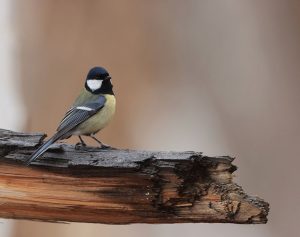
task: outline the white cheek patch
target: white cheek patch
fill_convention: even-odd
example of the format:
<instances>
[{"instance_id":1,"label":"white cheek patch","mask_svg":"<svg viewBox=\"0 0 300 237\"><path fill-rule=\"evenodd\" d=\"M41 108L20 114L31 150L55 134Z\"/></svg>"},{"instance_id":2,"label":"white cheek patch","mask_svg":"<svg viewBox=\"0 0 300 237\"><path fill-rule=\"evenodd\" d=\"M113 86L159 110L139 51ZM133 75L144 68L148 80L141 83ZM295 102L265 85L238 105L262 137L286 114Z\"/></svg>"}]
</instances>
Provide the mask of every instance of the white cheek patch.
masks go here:
<instances>
[{"instance_id":1,"label":"white cheek patch","mask_svg":"<svg viewBox=\"0 0 300 237\"><path fill-rule=\"evenodd\" d=\"M100 89L103 81L101 80L87 80L87 85L90 89L90 90L94 91Z\"/></svg>"}]
</instances>

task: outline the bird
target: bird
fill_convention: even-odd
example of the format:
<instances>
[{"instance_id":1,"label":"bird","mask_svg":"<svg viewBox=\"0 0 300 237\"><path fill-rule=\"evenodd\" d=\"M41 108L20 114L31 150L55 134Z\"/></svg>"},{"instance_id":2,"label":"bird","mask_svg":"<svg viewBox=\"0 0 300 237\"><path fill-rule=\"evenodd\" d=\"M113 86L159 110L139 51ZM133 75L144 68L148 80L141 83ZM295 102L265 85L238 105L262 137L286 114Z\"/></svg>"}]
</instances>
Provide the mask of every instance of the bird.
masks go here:
<instances>
[{"instance_id":1,"label":"bird","mask_svg":"<svg viewBox=\"0 0 300 237\"><path fill-rule=\"evenodd\" d=\"M84 87L79 95L71 107L66 113L64 117L61 121L54 135L34 152L25 162L27 166L44 154L52 144L59 140L67 139L74 135L79 137L80 143L76 144L76 147L87 146L82 137L83 136L88 136L95 140L100 146L100 148L109 148L109 147L96 138L95 134L105 127L111 120L115 114L116 102L115 96L113 90L113 86L111 82L111 77L106 69L102 67L93 67L88 73L85 82Z\"/></svg>"}]
</instances>

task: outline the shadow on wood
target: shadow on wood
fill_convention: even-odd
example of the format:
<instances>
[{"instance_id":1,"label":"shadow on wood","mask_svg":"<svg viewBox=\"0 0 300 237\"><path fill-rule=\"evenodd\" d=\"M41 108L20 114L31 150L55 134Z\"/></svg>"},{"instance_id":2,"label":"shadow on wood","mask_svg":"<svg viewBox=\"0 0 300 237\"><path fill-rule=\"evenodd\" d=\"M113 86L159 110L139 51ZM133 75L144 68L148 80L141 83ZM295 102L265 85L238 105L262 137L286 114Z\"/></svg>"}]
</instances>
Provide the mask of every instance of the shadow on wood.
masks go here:
<instances>
[{"instance_id":1,"label":"shadow on wood","mask_svg":"<svg viewBox=\"0 0 300 237\"><path fill-rule=\"evenodd\" d=\"M232 182L232 174L237 168L232 164L233 158L229 157L208 157L196 152L157 152L113 149L101 150L94 148L88 148L77 150L72 145L56 144L46 152L44 156L29 167L24 166L23 161L43 142L45 134L17 133L0 129L0 217L5 218L65 222L85 222L115 224L144 223L186 223L195 222L255 224L260 223L266 223L269 205L258 197L252 197L245 194L241 187Z\"/></svg>"}]
</instances>

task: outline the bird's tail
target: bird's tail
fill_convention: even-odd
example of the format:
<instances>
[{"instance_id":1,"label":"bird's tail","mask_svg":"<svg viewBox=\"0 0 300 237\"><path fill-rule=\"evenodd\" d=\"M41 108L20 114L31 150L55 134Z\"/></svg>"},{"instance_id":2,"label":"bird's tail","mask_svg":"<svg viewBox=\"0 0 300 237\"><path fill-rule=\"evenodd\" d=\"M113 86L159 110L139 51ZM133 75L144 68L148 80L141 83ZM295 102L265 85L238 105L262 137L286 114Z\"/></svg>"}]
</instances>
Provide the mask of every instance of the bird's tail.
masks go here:
<instances>
[{"instance_id":1,"label":"bird's tail","mask_svg":"<svg viewBox=\"0 0 300 237\"><path fill-rule=\"evenodd\" d=\"M45 143L34 152L29 159L25 162L27 166L29 166L31 162L32 162L37 159L44 154L51 145L58 140L59 140L60 137L59 137L55 135L51 138Z\"/></svg>"}]
</instances>

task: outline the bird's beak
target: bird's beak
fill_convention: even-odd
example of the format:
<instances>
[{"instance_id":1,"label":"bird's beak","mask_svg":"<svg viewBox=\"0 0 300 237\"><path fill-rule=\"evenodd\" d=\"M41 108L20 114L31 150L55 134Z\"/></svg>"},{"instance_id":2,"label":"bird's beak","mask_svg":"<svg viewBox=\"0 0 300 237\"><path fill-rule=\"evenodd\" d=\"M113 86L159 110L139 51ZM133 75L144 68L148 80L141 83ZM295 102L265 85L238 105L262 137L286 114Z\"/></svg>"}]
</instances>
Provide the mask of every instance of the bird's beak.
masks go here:
<instances>
[{"instance_id":1,"label":"bird's beak","mask_svg":"<svg viewBox=\"0 0 300 237\"><path fill-rule=\"evenodd\" d=\"M106 80L110 80L112 78L109 76L104 79Z\"/></svg>"}]
</instances>

